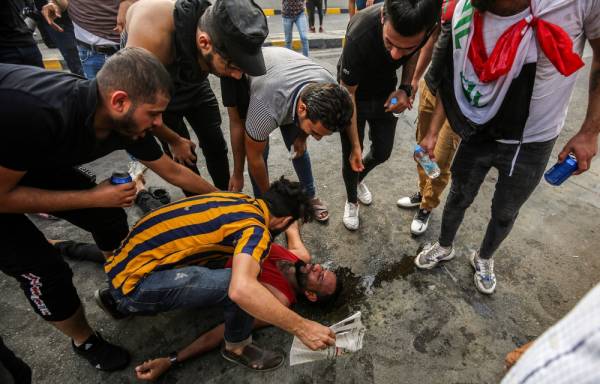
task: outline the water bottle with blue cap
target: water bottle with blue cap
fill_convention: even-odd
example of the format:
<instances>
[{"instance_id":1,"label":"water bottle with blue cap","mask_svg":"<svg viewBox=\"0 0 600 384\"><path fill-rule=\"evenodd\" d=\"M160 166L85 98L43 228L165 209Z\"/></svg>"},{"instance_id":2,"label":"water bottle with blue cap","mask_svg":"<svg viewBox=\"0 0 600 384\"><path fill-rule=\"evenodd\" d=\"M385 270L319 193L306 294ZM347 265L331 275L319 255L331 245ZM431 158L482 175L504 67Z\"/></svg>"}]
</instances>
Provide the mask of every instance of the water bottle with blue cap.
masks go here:
<instances>
[{"instance_id":1,"label":"water bottle with blue cap","mask_svg":"<svg viewBox=\"0 0 600 384\"><path fill-rule=\"evenodd\" d=\"M393 97L390 101L390 105L392 106L397 104L398 103L398 99L395 97ZM396 113L394 112L392 113L394 117L398 117L402 114L400 113Z\"/></svg>"},{"instance_id":2,"label":"water bottle with blue cap","mask_svg":"<svg viewBox=\"0 0 600 384\"><path fill-rule=\"evenodd\" d=\"M427 152L427 151L418 144L415 147L414 156L415 160L419 163L429 178L433 179L438 177L440 175L440 171L439 167L436 162L432 161Z\"/></svg>"}]
</instances>

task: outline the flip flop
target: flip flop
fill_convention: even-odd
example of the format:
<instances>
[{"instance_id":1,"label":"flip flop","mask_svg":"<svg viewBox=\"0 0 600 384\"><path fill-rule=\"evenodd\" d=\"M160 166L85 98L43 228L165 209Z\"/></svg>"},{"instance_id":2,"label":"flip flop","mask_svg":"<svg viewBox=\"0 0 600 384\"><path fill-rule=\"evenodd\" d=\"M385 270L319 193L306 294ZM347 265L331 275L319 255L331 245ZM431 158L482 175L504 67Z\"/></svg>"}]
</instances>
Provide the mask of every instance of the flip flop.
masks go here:
<instances>
[{"instance_id":1,"label":"flip flop","mask_svg":"<svg viewBox=\"0 0 600 384\"><path fill-rule=\"evenodd\" d=\"M320 201L320 199L315 197L311 201L311 203L315 212L315 220L322 223L327 222L329 218L329 214L328 209L326 205Z\"/></svg>"},{"instance_id":2,"label":"flip flop","mask_svg":"<svg viewBox=\"0 0 600 384\"><path fill-rule=\"evenodd\" d=\"M254 371L265 372L274 370L282 366L285 360L283 353L266 350L254 343L252 343L244 347L241 355L238 355L232 352L227 351L224 344L221 346L221 353L222 357L229 361Z\"/></svg>"}]
</instances>

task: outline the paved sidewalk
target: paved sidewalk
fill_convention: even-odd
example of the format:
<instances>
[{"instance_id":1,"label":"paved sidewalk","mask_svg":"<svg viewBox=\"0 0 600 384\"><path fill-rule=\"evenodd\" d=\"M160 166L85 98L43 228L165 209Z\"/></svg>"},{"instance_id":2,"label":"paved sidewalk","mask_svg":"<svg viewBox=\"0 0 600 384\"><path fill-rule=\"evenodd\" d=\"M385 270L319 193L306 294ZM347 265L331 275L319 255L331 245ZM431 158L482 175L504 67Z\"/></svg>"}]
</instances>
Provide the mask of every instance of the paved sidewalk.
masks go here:
<instances>
[{"instance_id":1,"label":"paved sidewalk","mask_svg":"<svg viewBox=\"0 0 600 384\"><path fill-rule=\"evenodd\" d=\"M319 49L338 48L343 46L344 39L346 28L349 18L348 13L340 13L334 14L328 13L324 18L323 25L325 33L309 33L309 48L314 50ZM267 16L268 25L270 33L265 42L264 46L285 46L285 40L283 30L283 24L281 15ZM49 49L42 43L38 33L36 38L44 59L44 63L47 69L57 70L66 69L67 67L58 49ZM297 28L294 25L292 48L299 51L301 50L301 44ZM317 16L315 22L318 30L318 18ZM333 11L330 7L329 12ZM269 13L267 9L265 13Z\"/></svg>"}]
</instances>

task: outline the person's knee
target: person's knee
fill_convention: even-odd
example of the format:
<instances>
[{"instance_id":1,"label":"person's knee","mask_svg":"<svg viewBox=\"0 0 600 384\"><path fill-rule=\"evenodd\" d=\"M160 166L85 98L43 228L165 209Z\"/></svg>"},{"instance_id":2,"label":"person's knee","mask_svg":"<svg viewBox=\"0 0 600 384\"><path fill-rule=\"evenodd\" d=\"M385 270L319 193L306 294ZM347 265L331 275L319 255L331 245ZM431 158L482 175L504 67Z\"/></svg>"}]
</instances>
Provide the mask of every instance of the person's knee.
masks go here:
<instances>
[{"instance_id":1,"label":"person's knee","mask_svg":"<svg viewBox=\"0 0 600 384\"><path fill-rule=\"evenodd\" d=\"M518 214L518 210L513 209L509 207L501 207L499 208L492 208L492 221L498 226L502 228L510 228L514 222Z\"/></svg>"},{"instance_id":2,"label":"person's knee","mask_svg":"<svg viewBox=\"0 0 600 384\"><path fill-rule=\"evenodd\" d=\"M446 206L450 208L467 209L473 202L475 195L466 190L465 186L453 180L447 200Z\"/></svg>"}]
</instances>

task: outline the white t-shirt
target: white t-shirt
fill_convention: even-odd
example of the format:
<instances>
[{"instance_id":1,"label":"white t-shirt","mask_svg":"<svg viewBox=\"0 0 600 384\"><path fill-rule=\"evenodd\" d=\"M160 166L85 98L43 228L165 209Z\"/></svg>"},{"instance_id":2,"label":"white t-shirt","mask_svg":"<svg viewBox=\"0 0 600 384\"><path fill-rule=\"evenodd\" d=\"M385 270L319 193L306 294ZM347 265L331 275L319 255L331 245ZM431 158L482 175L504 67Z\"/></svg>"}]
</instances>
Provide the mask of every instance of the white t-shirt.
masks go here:
<instances>
[{"instance_id":1,"label":"white t-shirt","mask_svg":"<svg viewBox=\"0 0 600 384\"><path fill-rule=\"evenodd\" d=\"M523 134L523 142L542 142L555 138L560 132L564 124L571 95L575 85L577 73L567 77L563 76L554 66L544 54L538 44L531 44L525 63L535 62L537 57L536 77L529 111L529 115ZM542 0L541 5L545 10L542 19L560 26L566 31L573 41L573 50L581 56L587 39L591 40L600 38L600 0ZM517 22L530 14L529 8L519 14L507 17L501 17L486 11L484 18L483 29L485 45L489 56L497 40L504 31Z\"/></svg>"}]
</instances>

